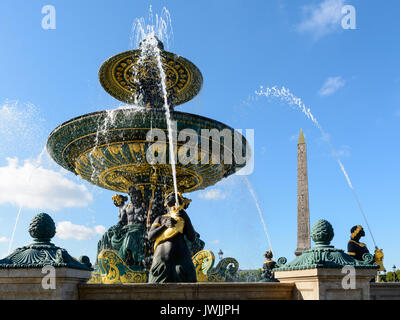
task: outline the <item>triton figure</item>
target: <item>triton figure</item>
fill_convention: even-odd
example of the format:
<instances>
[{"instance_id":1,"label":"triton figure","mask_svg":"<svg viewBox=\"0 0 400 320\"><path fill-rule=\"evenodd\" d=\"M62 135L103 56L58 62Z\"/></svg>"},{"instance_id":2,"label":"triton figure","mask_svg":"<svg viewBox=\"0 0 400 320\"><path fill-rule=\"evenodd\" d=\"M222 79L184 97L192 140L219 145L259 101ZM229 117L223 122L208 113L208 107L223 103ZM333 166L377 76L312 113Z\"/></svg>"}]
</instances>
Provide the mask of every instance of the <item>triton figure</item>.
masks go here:
<instances>
[{"instance_id":1,"label":"triton figure","mask_svg":"<svg viewBox=\"0 0 400 320\"><path fill-rule=\"evenodd\" d=\"M129 194L131 201L127 204L124 203L128 200L128 197L116 194L112 197L115 206L119 208L118 216L119 220L117 224L109 228L98 243L98 250L97 254L98 256L103 249L110 249L116 251L121 258L128 266L134 270L141 270L144 264L143 257L143 239L145 236L145 228L143 222L145 218L141 193L134 188L129 188Z\"/></svg>"},{"instance_id":2,"label":"triton figure","mask_svg":"<svg viewBox=\"0 0 400 320\"><path fill-rule=\"evenodd\" d=\"M129 190L129 195L131 199L131 201L127 206L125 209L127 216L127 224L130 225L138 223L140 224L144 222L146 218L145 210L144 210L143 206L143 202L142 193L134 188L135 187L130 187Z\"/></svg>"},{"instance_id":3,"label":"triton figure","mask_svg":"<svg viewBox=\"0 0 400 320\"><path fill-rule=\"evenodd\" d=\"M118 218L119 220L117 224L109 228L103 235L101 239L98 243L96 261L96 266L98 263L97 257L100 252L105 249L112 249L118 251L119 247L118 248L113 245L113 239L115 245L115 239L120 236L122 227L127 224L127 217L125 209L127 205L125 204L128 199L128 197L119 194L115 194L112 198L114 205L119 208Z\"/></svg>"},{"instance_id":4,"label":"triton figure","mask_svg":"<svg viewBox=\"0 0 400 320\"><path fill-rule=\"evenodd\" d=\"M121 255L129 266L141 266L143 263L143 238L145 235L145 228L143 223L145 219L145 211L143 207L142 195L140 191L137 190L133 187L129 187L129 195L132 201L124 208L127 218L127 225L123 227L123 238L120 250Z\"/></svg>"},{"instance_id":5,"label":"triton figure","mask_svg":"<svg viewBox=\"0 0 400 320\"><path fill-rule=\"evenodd\" d=\"M165 200L165 205L168 209L168 213L156 218L148 233L149 240L154 241L154 251L153 260L149 274L149 283L188 282L197 282L196 273L185 238L191 241L195 240L195 232L190 219L184 209L188 206L189 202L182 197L178 192L178 204L175 198L175 193L170 193Z\"/></svg>"}]
</instances>

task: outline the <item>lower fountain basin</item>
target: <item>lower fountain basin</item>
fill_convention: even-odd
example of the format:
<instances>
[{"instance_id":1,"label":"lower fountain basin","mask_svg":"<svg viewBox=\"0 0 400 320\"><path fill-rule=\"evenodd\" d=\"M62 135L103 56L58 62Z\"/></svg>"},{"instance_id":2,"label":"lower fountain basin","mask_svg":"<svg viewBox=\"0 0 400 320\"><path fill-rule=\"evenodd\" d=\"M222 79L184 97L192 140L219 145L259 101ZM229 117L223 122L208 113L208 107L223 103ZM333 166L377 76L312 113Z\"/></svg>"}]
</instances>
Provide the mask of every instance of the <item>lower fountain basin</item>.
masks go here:
<instances>
[{"instance_id":1,"label":"lower fountain basin","mask_svg":"<svg viewBox=\"0 0 400 320\"><path fill-rule=\"evenodd\" d=\"M166 191L173 189L173 181L169 153L167 122L164 112L152 109L146 109L140 110L131 108L91 113L70 120L59 126L50 134L47 144L48 152L55 161L64 168L81 176L84 180L106 189L127 193L130 186L150 186L159 187ZM246 159L249 155L245 138L229 126L214 120L193 114L173 111L171 115L171 120L176 123L177 135L185 129L194 139L190 138L191 144L198 142L189 152L187 147L189 139L182 141L178 138L174 140L174 150L177 155L176 166L178 189L182 193L203 189L212 185L235 172L246 165ZM164 145L149 138L148 133L150 129L157 129L167 137ZM154 163L148 160L149 153L166 159L165 163ZM190 161L186 163L179 162L179 153L189 155ZM210 130L214 129L214 136L202 137L204 129ZM230 141L223 134L232 136Z\"/></svg>"}]
</instances>

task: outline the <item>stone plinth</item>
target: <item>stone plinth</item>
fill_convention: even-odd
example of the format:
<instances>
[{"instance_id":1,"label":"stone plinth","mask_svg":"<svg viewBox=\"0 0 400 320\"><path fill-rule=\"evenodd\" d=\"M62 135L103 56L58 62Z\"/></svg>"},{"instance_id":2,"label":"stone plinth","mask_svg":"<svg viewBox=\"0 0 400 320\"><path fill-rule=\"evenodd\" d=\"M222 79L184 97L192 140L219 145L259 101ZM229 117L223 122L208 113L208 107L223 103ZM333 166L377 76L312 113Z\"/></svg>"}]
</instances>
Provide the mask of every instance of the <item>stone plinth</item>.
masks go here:
<instances>
[{"instance_id":1,"label":"stone plinth","mask_svg":"<svg viewBox=\"0 0 400 320\"><path fill-rule=\"evenodd\" d=\"M0 299L7 300L75 300L79 299L78 288L78 284L86 283L89 279L91 275L91 271L68 268L55 268L55 289L44 289L42 285L43 278L48 276L48 272L42 273L42 268L9 268L5 269L0 269Z\"/></svg>"},{"instance_id":2,"label":"stone plinth","mask_svg":"<svg viewBox=\"0 0 400 320\"><path fill-rule=\"evenodd\" d=\"M313 226L311 233L312 238L316 245L312 249L306 250L294 260L286 265L287 258L278 258L277 267L273 270L276 279L283 283L291 283L295 284L294 299L321 300L368 300L370 297L370 280L374 278L379 267L374 261L374 256L368 253L364 253L362 261L355 259L341 250L329 245L334 236L334 231L332 226L328 221L320 219Z\"/></svg>"},{"instance_id":3,"label":"stone plinth","mask_svg":"<svg viewBox=\"0 0 400 320\"><path fill-rule=\"evenodd\" d=\"M293 283L295 286L293 296L294 299L299 300L370 300L370 281L376 274L376 269L356 269L355 274L355 289L345 289L342 284L343 280L345 284L349 283L343 278L349 274L345 273L342 273L342 269L332 268L316 268L312 269L287 271L275 271L275 277L282 283Z\"/></svg>"},{"instance_id":4,"label":"stone plinth","mask_svg":"<svg viewBox=\"0 0 400 320\"><path fill-rule=\"evenodd\" d=\"M399 281L394 283L371 283L370 286L370 299L373 300L400 300L400 285Z\"/></svg>"},{"instance_id":5,"label":"stone plinth","mask_svg":"<svg viewBox=\"0 0 400 320\"><path fill-rule=\"evenodd\" d=\"M111 284L107 285L101 284L89 284L79 285L79 296L81 300L111 300L115 299L122 300L221 300L287 300L292 299L294 284L290 283L170 283L166 284Z\"/></svg>"}]
</instances>

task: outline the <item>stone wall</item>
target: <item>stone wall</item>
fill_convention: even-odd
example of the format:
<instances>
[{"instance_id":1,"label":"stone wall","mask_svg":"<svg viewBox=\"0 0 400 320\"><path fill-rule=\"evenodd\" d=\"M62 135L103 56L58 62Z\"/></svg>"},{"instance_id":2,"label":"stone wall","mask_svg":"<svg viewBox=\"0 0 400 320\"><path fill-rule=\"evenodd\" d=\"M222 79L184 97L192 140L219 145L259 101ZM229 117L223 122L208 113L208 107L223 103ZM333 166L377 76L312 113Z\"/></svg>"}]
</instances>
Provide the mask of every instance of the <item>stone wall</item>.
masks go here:
<instances>
[{"instance_id":1,"label":"stone wall","mask_svg":"<svg viewBox=\"0 0 400 320\"><path fill-rule=\"evenodd\" d=\"M270 283L170 283L168 284L86 284L79 285L79 296L81 300L95 300L100 299L111 300L115 299L122 300L225 300L292 300L294 284Z\"/></svg>"},{"instance_id":2,"label":"stone wall","mask_svg":"<svg viewBox=\"0 0 400 320\"><path fill-rule=\"evenodd\" d=\"M400 300L400 283L371 283L370 286L370 300Z\"/></svg>"},{"instance_id":3,"label":"stone wall","mask_svg":"<svg viewBox=\"0 0 400 320\"><path fill-rule=\"evenodd\" d=\"M55 289L43 289L42 282L45 276L42 272L42 268L17 268L15 269L0 269L0 300L75 300L79 299L77 284L82 283L86 283L90 277L91 272L89 271L67 268L56 268Z\"/></svg>"}]
</instances>

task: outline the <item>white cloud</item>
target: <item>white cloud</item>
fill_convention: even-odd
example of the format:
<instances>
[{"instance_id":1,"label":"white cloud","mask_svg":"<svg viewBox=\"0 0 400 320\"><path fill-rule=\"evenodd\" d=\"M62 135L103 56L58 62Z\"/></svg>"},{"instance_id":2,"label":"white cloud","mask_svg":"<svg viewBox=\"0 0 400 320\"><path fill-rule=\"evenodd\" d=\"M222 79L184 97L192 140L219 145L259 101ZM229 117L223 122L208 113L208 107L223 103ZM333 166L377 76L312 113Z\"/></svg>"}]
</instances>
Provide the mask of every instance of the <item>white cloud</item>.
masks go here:
<instances>
[{"instance_id":1,"label":"white cloud","mask_svg":"<svg viewBox=\"0 0 400 320\"><path fill-rule=\"evenodd\" d=\"M215 244L213 245L218 244L220 243L220 240L216 239L218 240L214 240L207 243L211 244Z\"/></svg>"},{"instance_id":2,"label":"white cloud","mask_svg":"<svg viewBox=\"0 0 400 320\"><path fill-rule=\"evenodd\" d=\"M44 167L35 165L32 160L25 160L20 166L18 158L7 158L8 165L0 168L0 205L7 203L32 209L46 210L44 209L57 210L62 208L87 206L93 199L92 195L84 185L76 184L65 177L63 173L43 168Z\"/></svg>"},{"instance_id":3,"label":"white cloud","mask_svg":"<svg viewBox=\"0 0 400 320\"><path fill-rule=\"evenodd\" d=\"M7 238L3 236L4 237L0 237L0 243L4 243L9 241L8 238Z\"/></svg>"},{"instance_id":4,"label":"white cloud","mask_svg":"<svg viewBox=\"0 0 400 320\"><path fill-rule=\"evenodd\" d=\"M329 77L324 83L322 87L319 91L319 95L323 96L330 95L334 93L346 84L346 81L340 76L336 76L338 77Z\"/></svg>"},{"instance_id":5,"label":"white cloud","mask_svg":"<svg viewBox=\"0 0 400 320\"><path fill-rule=\"evenodd\" d=\"M104 234L106 230L105 226L99 225L92 228L87 227L80 225L73 224L69 221L58 222L56 229L57 231L56 236L62 239L88 240L93 238L95 236Z\"/></svg>"},{"instance_id":6,"label":"white cloud","mask_svg":"<svg viewBox=\"0 0 400 320\"><path fill-rule=\"evenodd\" d=\"M228 196L219 189L213 188L215 189L210 189L203 192L199 194L199 198L201 198L207 200L221 200L226 198Z\"/></svg>"},{"instance_id":7,"label":"white cloud","mask_svg":"<svg viewBox=\"0 0 400 320\"><path fill-rule=\"evenodd\" d=\"M303 8L305 15L305 17L301 23L297 26L297 30L300 32L312 33L316 40L328 34L336 31L341 28L341 23L342 15L341 10L345 3L345 0L326 0L317 5L313 5L305 6Z\"/></svg>"}]
</instances>

